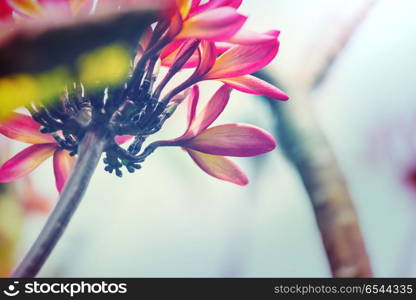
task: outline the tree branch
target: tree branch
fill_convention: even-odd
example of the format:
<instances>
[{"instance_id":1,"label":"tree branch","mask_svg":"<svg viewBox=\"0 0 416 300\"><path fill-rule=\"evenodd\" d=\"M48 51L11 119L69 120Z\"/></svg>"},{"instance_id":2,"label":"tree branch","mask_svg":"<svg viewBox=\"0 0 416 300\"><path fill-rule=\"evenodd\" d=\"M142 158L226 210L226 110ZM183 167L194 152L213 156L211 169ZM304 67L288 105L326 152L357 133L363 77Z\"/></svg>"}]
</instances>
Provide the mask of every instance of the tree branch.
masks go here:
<instances>
[{"instance_id":1,"label":"tree branch","mask_svg":"<svg viewBox=\"0 0 416 300\"><path fill-rule=\"evenodd\" d=\"M270 102L277 121L276 131L281 145L287 157L297 170L309 196L314 210L316 220L326 252L333 277L372 277L372 272L364 241L360 229L358 216L350 196L347 185L337 162L335 155L332 150L318 124L310 108L306 93L297 94L290 90L291 101L283 104L274 101ZM263 71L255 74L268 82L278 85L270 75Z\"/></svg>"}]
</instances>

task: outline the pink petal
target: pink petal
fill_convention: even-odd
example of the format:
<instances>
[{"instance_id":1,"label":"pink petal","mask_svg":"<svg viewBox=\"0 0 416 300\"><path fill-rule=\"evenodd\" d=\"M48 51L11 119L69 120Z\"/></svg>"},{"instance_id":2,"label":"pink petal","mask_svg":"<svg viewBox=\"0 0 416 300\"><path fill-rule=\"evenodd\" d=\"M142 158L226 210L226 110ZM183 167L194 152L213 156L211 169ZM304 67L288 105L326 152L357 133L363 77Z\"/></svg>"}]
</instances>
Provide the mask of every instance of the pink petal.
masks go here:
<instances>
[{"instance_id":1,"label":"pink petal","mask_svg":"<svg viewBox=\"0 0 416 300\"><path fill-rule=\"evenodd\" d=\"M49 134L44 134L40 132L40 124L34 121L30 116L18 113L12 113L10 118L8 120L0 122L0 133L12 139L27 143L34 144L52 143L56 143L53 137Z\"/></svg>"},{"instance_id":2,"label":"pink petal","mask_svg":"<svg viewBox=\"0 0 416 300\"><path fill-rule=\"evenodd\" d=\"M197 68L193 75L191 77L192 79L199 80L212 68L215 63L216 59L216 48L214 43L212 42L207 41L203 40L200 44L198 50L199 59L199 63Z\"/></svg>"},{"instance_id":3,"label":"pink petal","mask_svg":"<svg viewBox=\"0 0 416 300\"><path fill-rule=\"evenodd\" d=\"M173 63L177 54L179 51L179 46L185 41L180 39L178 44L177 41L175 41L169 44L169 48L164 48L161 55L162 59L162 66L170 67ZM210 46L212 50L210 51L211 55L210 60L212 56L212 60L209 65L212 66L215 62L216 56L221 54L233 46L233 44L221 42L215 43L215 47L212 45L206 44L206 46ZM199 64L199 55L196 51L191 57L185 64L182 68L196 68ZM171 48L176 47L175 50ZM213 52L215 48L215 53Z\"/></svg>"},{"instance_id":4,"label":"pink petal","mask_svg":"<svg viewBox=\"0 0 416 300\"><path fill-rule=\"evenodd\" d=\"M0 3L0 21L5 21L9 20L12 16L12 12L13 12L11 8L5 0L1 0Z\"/></svg>"},{"instance_id":5,"label":"pink petal","mask_svg":"<svg viewBox=\"0 0 416 300\"><path fill-rule=\"evenodd\" d=\"M161 52L160 57L162 64L162 66L168 66L170 67L174 60L180 48L186 40L187 39L176 39L168 44L163 48Z\"/></svg>"},{"instance_id":6,"label":"pink petal","mask_svg":"<svg viewBox=\"0 0 416 300\"><path fill-rule=\"evenodd\" d=\"M217 55L222 54L234 46L233 44L225 42L215 42L216 50Z\"/></svg>"},{"instance_id":7,"label":"pink petal","mask_svg":"<svg viewBox=\"0 0 416 300\"><path fill-rule=\"evenodd\" d=\"M180 140L190 139L198 135L214 122L223 111L228 102L230 96L231 90L227 85L223 85L212 97L207 104L193 121L186 133Z\"/></svg>"},{"instance_id":8,"label":"pink petal","mask_svg":"<svg viewBox=\"0 0 416 300\"><path fill-rule=\"evenodd\" d=\"M94 0L68 0L70 1L70 5L72 12L73 15L88 15L91 11L93 7L94 4Z\"/></svg>"},{"instance_id":9,"label":"pink petal","mask_svg":"<svg viewBox=\"0 0 416 300\"><path fill-rule=\"evenodd\" d=\"M77 159L73 156L69 156L69 151L65 150L58 150L54 152L53 160L55 180L56 186L59 193L61 192L70 176L74 165L76 160Z\"/></svg>"},{"instance_id":10,"label":"pink petal","mask_svg":"<svg viewBox=\"0 0 416 300\"><path fill-rule=\"evenodd\" d=\"M182 19L185 19L188 15L189 12L191 8L192 2L189 0L176 0L177 6L180 13L182 17Z\"/></svg>"},{"instance_id":11,"label":"pink petal","mask_svg":"<svg viewBox=\"0 0 416 300\"><path fill-rule=\"evenodd\" d=\"M167 35L173 38L173 37L177 37L177 36L181 31L183 27L183 20L181 15L179 11L177 10L175 10L174 14L171 18L171 19L168 32Z\"/></svg>"},{"instance_id":12,"label":"pink petal","mask_svg":"<svg viewBox=\"0 0 416 300\"><path fill-rule=\"evenodd\" d=\"M199 47L199 41L194 39L186 39L179 48L170 54L170 56L175 56L172 61L171 65L174 66L175 73L182 69L184 64L186 64L193 55L194 57L194 61L195 59L198 64L199 59L198 52L196 47Z\"/></svg>"},{"instance_id":13,"label":"pink petal","mask_svg":"<svg viewBox=\"0 0 416 300\"><path fill-rule=\"evenodd\" d=\"M230 160L225 157L207 154L187 149L187 151L196 164L205 172L210 175L216 178L243 186L248 184L248 179L241 169L235 164Z\"/></svg>"},{"instance_id":14,"label":"pink petal","mask_svg":"<svg viewBox=\"0 0 416 300\"><path fill-rule=\"evenodd\" d=\"M199 6L201 1L202 0L192 0L192 2L191 9L192 9Z\"/></svg>"},{"instance_id":15,"label":"pink petal","mask_svg":"<svg viewBox=\"0 0 416 300\"><path fill-rule=\"evenodd\" d=\"M197 53L194 53L188 61L184 64L182 68L194 68L198 66L199 61L199 57ZM165 67L171 67L175 60L175 59L177 52L177 51L166 57L161 61L161 65Z\"/></svg>"},{"instance_id":16,"label":"pink petal","mask_svg":"<svg viewBox=\"0 0 416 300\"><path fill-rule=\"evenodd\" d=\"M12 158L5 163L3 165L0 169L0 182L8 182L13 181L26 175L33 171L34 169L53 154L57 148L57 144L37 144L29 147L20 152Z\"/></svg>"},{"instance_id":17,"label":"pink petal","mask_svg":"<svg viewBox=\"0 0 416 300\"><path fill-rule=\"evenodd\" d=\"M205 79L214 79L236 77L253 73L261 69L270 63L278 53L279 43L276 37L272 42L258 44L254 46L239 45L231 48L218 57L212 69L205 75Z\"/></svg>"},{"instance_id":18,"label":"pink petal","mask_svg":"<svg viewBox=\"0 0 416 300\"><path fill-rule=\"evenodd\" d=\"M214 65L216 57L221 54L222 54L233 46L233 44L220 42L219 43L215 43L215 48L213 43L210 45L211 49L209 53L212 53L212 60L211 61L205 60L206 64L210 66L209 68L210 68ZM195 68L199 65L199 53L195 52L182 68L186 69ZM162 66L166 67L170 67L174 63L176 55L179 51L179 49L178 49L166 56L162 59ZM215 54L214 51L214 47L215 49Z\"/></svg>"},{"instance_id":19,"label":"pink petal","mask_svg":"<svg viewBox=\"0 0 416 300\"><path fill-rule=\"evenodd\" d=\"M177 52L182 45L184 43L185 39L178 39L171 42L163 48L162 53L161 51L160 57L162 60L169 56L174 52L176 51Z\"/></svg>"},{"instance_id":20,"label":"pink petal","mask_svg":"<svg viewBox=\"0 0 416 300\"><path fill-rule=\"evenodd\" d=\"M186 40L179 40L179 44L177 40L171 43L170 43L168 48L165 47L161 55L162 60L161 61L161 65L167 67L171 67L175 61L176 58L182 46ZM183 66L182 68L194 68L198 66L199 62L199 56L196 50L194 53Z\"/></svg>"},{"instance_id":21,"label":"pink petal","mask_svg":"<svg viewBox=\"0 0 416 300\"><path fill-rule=\"evenodd\" d=\"M47 12L52 13L58 11L61 13L63 13L68 16L72 15L72 10L70 6L70 2L74 2L74 4L78 4L75 2L80 2L80 0L71 0L73 1L67 0L37 0L37 2L41 5L43 10ZM17 1L15 0L15 2L19 2Z\"/></svg>"},{"instance_id":22,"label":"pink petal","mask_svg":"<svg viewBox=\"0 0 416 300\"><path fill-rule=\"evenodd\" d=\"M231 87L235 89L246 93L258 95L263 95L270 98L277 100L288 100L289 98L285 93L276 87L270 84L263 80L251 75L245 75L245 76L229 78L224 79L220 79L223 83L227 84Z\"/></svg>"},{"instance_id":23,"label":"pink petal","mask_svg":"<svg viewBox=\"0 0 416 300\"><path fill-rule=\"evenodd\" d=\"M194 138L183 143L181 143L181 146L202 152L217 155L242 157L255 156L272 151L276 147L276 143L272 135L266 131L255 126L244 124L226 124L213 127L206 130Z\"/></svg>"},{"instance_id":24,"label":"pink petal","mask_svg":"<svg viewBox=\"0 0 416 300\"><path fill-rule=\"evenodd\" d=\"M235 9L229 7L221 7L206 11L200 14L194 16L184 22L183 27L177 38L196 38L215 41L221 41L226 40L235 34L242 26L248 18L238 13Z\"/></svg>"},{"instance_id":25,"label":"pink petal","mask_svg":"<svg viewBox=\"0 0 416 300\"><path fill-rule=\"evenodd\" d=\"M188 120L188 124L186 132L188 131L194 120L196 115L196 110L199 99L199 89L198 85L194 85L188 97Z\"/></svg>"},{"instance_id":26,"label":"pink petal","mask_svg":"<svg viewBox=\"0 0 416 300\"><path fill-rule=\"evenodd\" d=\"M67 6L69 8L70 1L71 2L82 2L82 0L81 1L79 0L34 0L36 1L31 0L30 2L37 2L43 6L45 6L59 4ZM29 2L26 0L14 0L14 2Z\"/></svg>"},{"instance_id":27,"label":"pink petal","mask_svg":"<svg viewBox=\"0 0 416 300\"><path fill-rule=\"evenodd\" d=\"M271 42L276 39L276 36L274 32L258 33L253 31L242 29L239 31L228 40L228 42L236 44L245 45L250 46L254 44L258 44Z\"/></svg>"},{"instance_id":28,"label":"pink petal","mask_svg":"<svg viewBox=\"0 0 416 300\"><path fill-rule=\"evenodd\" d=\"M7 0L7 2L14 11L14 12L27 16L34 16L38 15L42 12L42 8L37 1L33 0Z\"/></svg>"},{"instance_id":29,"label":"pink petal","mask_svg":"<svg viewBox=\"0 0 416 300\"><path fill-rule=\"evenodd\" d=\"M208 10L220 7L228 6L232 7L236 9L240 7L242 2L242 0L210 0L210 1L202 5L198 6L194 6L189 14L190 17Z\"/></svg>"},{"instance_id":30,"label":"pink petal","mask_svg":"<svg viewBox=\"0 0 416 300\"><path fill-rule=\"evenodd\" d=\"M39 190L34 185L32 181L29 176L24 177L24 183L22 187L18 192L18 197L21 199L25 213L38 213L45 214L49 212L53 203L47 198L42 195Z\"/></svg>"},{"instance_id":31,"label":"pink petal","mask_svg":"<svg viewBox=\"0 0 416 300\"><path fill-rule=\"evenodd\" d=\"M116 136L114 139L117 144L121 145L129 141L134 137L132 136L127 135L123 136Z\"/></svg>"}]
</instances>

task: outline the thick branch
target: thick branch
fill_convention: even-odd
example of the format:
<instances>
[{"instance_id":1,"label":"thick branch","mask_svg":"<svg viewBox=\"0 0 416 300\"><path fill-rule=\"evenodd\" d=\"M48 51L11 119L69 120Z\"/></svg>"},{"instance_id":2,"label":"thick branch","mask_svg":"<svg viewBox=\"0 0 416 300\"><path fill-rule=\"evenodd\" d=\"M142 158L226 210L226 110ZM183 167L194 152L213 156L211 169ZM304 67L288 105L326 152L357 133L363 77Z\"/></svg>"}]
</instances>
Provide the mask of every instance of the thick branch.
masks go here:
<instances>
[{"instance_id":1,"label":"thick branch","mask_svg":"<svg viewBox=\"0 0 416 300\"><path fill-rule=\"evenodd\" d=\"M364 241L360 229L358 216L350 196L346 183L335 156L316 120L309 104L306 93L297 94L289 90L291 97L291 101L284 103L271 102L272 108L277 118L277 133L281 146L284 150L287 157L298 171L309 196L314 210L315 216L326 252L333 277L372 277L372 272ZM268 81L273 83L272 78L263 72L256 75Z\"/></svg>"}]
</instances>

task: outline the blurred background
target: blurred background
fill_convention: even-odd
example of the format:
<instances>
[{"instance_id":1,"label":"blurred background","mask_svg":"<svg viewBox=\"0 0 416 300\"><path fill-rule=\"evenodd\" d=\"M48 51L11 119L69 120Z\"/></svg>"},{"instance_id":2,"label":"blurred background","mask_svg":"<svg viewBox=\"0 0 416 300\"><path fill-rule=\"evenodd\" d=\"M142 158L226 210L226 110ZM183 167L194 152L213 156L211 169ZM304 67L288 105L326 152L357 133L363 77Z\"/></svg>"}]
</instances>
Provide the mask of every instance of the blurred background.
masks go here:
<instances>
[{"instance_id":1,"label":"blurred background","mask_svg":"<svg viewBox=\"0 0 416 300\"><path fill-rule=\"evenodd\" d=\"M246 172L250 179L250 185L242 187L219 181L205 174L179 149L160 149L147 160L140 172L126 175L121 179L107 174L99 167L81 204L61 241L42 270L40 276L85 277L280 277L378 276L385 277L416 276L416 138L416 83L416 23L414 16L415 0L270 0L266 1L244 0L241 11L249 16L248 27L259 32L279 28L281 45L279 55L267 70L258 75L274 81L292 98L286 103L272 103L267 99L234 91L229 105L217 123L238 122L251 123L273 132L280 146L275 151L256 158L234 159ZM52 206L57 198L52 171L52 160L13 187L19 200L0 195L0 274L4 275L22 257L36 237L47 218L48 206ZM176 137L183 129L180 112L155 139ZM25 146L18 143L9 143L1 137L2 161ZM207 99L214 93L216 84L203 84L203 99Z\"/></svg>"}]
</instances>

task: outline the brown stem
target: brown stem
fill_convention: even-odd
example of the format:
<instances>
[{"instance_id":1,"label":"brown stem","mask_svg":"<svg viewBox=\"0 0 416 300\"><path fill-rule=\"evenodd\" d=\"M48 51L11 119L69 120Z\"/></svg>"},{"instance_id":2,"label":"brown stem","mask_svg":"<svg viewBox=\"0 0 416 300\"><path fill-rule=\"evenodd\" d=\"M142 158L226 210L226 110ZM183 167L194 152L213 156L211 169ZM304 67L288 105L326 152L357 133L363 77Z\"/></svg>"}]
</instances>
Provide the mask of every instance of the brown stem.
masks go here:
<instances>
[{"instance_id":1,"label":"brown stem","mask_svg":"<svg viewBox=\"0 0 416 300\"><path fill-rule=\"evenodd\" d=\"M311 201L332 274L335 277L372 277L372 272L364 241L360 229L358 216L350 196L347 185L340 169L336 158L317 122L310 108L306 93L296 94L289 91L292 99L286 103L271 102L273 110L278 120L277 129L277 135L282 137L278 139L287 157L298 171ZM268 81L273 83L272 78L263 72L256 75Z\"/></svg>"}]
</instances>

